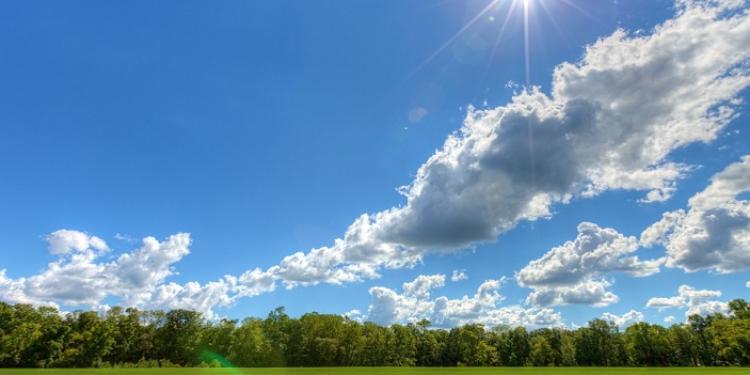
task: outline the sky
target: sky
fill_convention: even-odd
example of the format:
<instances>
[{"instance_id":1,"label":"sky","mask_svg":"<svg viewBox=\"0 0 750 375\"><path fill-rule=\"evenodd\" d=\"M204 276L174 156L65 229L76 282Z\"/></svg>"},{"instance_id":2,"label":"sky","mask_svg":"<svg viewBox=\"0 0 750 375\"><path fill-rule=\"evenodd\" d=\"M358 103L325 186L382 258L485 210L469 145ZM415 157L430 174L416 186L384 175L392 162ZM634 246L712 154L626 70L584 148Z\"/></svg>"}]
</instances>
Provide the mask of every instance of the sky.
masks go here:
<instances>
[{"instance_id":1,"label":"sky","mask_svg":"<svg viewBox=\"0 0 750 375\"><path fill-rule=\"evenodd\" d=\"M430 320L437 328L467 324L577 327L601 316L623 327L638 321L668 324L683 322L690 313L727 312L727 300L750 297L750 105L750 9L744 0L522 0L294 1L212 2L4 1L0 8L0 301L102 311L116 305L153 309L187 308L201 311L210 319L262 316L282 305L292 317L314 311L387 324Z\"/></svg>"}]
</instances>

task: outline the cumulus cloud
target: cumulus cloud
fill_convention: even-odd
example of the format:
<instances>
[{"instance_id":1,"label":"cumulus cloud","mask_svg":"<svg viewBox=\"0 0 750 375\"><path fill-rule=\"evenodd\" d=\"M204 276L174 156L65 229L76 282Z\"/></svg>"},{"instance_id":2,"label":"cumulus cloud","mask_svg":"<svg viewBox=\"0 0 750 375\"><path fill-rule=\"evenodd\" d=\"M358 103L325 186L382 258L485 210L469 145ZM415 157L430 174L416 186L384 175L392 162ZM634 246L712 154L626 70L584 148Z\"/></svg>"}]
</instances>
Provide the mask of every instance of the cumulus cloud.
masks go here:
<instances>
[{"instance_id":1,"label":"cumulus cloud","mask_svg":"<svg viewBox=\"0 0 750 375\"><path fill-rule=\"evenodd\" d=\"M62 255L77 252L83 252L88 250L105 251L109 249L104 240L98 237L89 235L85 233L75 230L61 229L49 234L46 238L49 245L48 247L51 254L56 255Z\"/></svg>"},{"instance_id":2,"label":"cumulus cloud","mask_svg":"<svg viewBox=\"0 0 750 375\"><path fill-rule=\"evenodd\" d=\"M621 315L618 315L610 313L604 313L601 317L602 319L613 323L622 329L627 327L636 323L642 322L644 318L644 314L635 310L631 310L626 313Z\"/></svg>"},{"instance_id":3,"label":"cumulus cloud","mask_svg":"<svg viewBox=\"0 0 750 375\"><path fill-rule=\"evenodd\" d=\"M550 309L526 308L517 305L500 307L499 303L505 298L498 292L504 283L504 279L488 280L482 283L473 296L464 296L458 299L451 299L444 296L432 298L431 291L444 285L445 275L421 275L414 280L403 284L401 293L385 287L378 286L370 289L372 299L367 315L361 318L383 324L418 322L423 319L429 320L436 326L447 327L471 323L478 323L490 326L504 325L537 327L562 325L562 320L560 314Z\"/></svg>"},{"instance_id":4,"label":"cumulus cloud","mask_svg":"<svg viewBox=\"0 0 750 375\"><path fill-rule=\"evenodd\" d=\"M672 315L668 315L670 316L665 317L663 321L667 324L671 325L672 324L676 321L676 318Z\"/></svg>"},{"instance_id":5,"label":"cumulus cloud","mask_svg":"<svg viewBox=\"0 0 750 375\"><path fill-rule=\"evenodd\" d=\"M716 300L714 300L723 294L717 290L699 290L687 285L680 285L677 296L667 297L655 297L648 300L646 306L650 308L655 308L660 311L673 308L682 309L686 309L685 315L685 319L694 314L703 315L708 315L716 313L720 313L725 314L729 313L728 303Z\"/></svg>"},{"instance_id":6,"label":"cumulus cloud","mask_svg":"<svg viewBox=\"0 0 750 375\"><path fill-rule=\"evenodd\" d=\"M740 194L750 191L750 155L746 155L711 178L711 182L706 188L689 199L687 210L680 210L664 213L661 220L653 224L641 234L641 243L645 246L661 245L667 249L667 266L682 269L689 272L708 270L723 273L734 272L750 268L750 201L737 198Z\"/></svg>"},{"instance_id":7,"label":"cumulus cloud","mask_svg":"<svg viewBox=\"0 0 750 375\"><path fill-rule=\"evenodd\" d=\"M575 240L566 242L562 245L554 248L540 258L532 261L515 275L519 285L533 289L527 299L528 303L539 306L570 304L590 304L596 306L604 306L618 301L618 297L608 290L612 284L603 277L611 272L623 272L636 276L646 276L659 272L659 266L664 261L660 259L644 261L632 254L639 249L637 238L624 236L612 228L602 228L593 223L583 222L578 225L578 234Z\"/></svg>"},{"instance_id":8,"label":"cumulus cloud","mask_svg":"<svg viewBox=\"0 0 750 375\"><path fill-rule=\"evenodd\" d=\"M238 278L230 276L204 285L194 282L184 284L166 283L166 279L174 273L173 265L189 254L191 239L189 233L178 233L160 241L153 237L145 237L140 248L127 252L108 262L101 260L102 251L108 249L103 240L78 231L59 230L46 237L51 252L60 257L36 275L14 279L7 277L6 270L0 270L0 300L13 303L26 303L42 305L88 306L97 310L106 306L101 303L108 297L119 297L124 305L151 308L186 308L202 311L212 318L214 306L226 306L239 296L253 295L272 290L275 284L273 277L259 270L249 271Z\"/></svg>"},{"instance_id":9,"label":"cumulus cloud","mask_svg":"<svg viewBox=\"0 0 750 375\"><path fill-rule=\"evenodd\" d=\"M360 310L356 309L353 309L341 315L353 321L360 322L360 323L364 322L364 321L366 317Z\"/></svg>"},{"instance_id":10,"label":"cumulus cloud","mask_svg":"<svg viewBox=\"0 0 750 375\"><path fill-rule=\"evenodd\" d=\"M468 279L468 276L465 269L460 269L462 270L453 270L452 273L451 277L451 281L456 282Z\"/></svg>"},{"instance_id":11,"label":"cumulus cloud","mask_svg":"<svg viewBox=\"0 0 750 375\"><path fill-rule=\"evenodd\" d=\"M163 309L188 309L203 312L209 318L215 318L213 308L217 306L227 306L234 302L235 299L234 294L235 280L228 278L217 281L208 282L204 286L196 282L188 282L183 285L175 283L170 283L156 286L155 291L150 293L150 298L144 302L145 306Z\"/></svg>"}]
</instances>

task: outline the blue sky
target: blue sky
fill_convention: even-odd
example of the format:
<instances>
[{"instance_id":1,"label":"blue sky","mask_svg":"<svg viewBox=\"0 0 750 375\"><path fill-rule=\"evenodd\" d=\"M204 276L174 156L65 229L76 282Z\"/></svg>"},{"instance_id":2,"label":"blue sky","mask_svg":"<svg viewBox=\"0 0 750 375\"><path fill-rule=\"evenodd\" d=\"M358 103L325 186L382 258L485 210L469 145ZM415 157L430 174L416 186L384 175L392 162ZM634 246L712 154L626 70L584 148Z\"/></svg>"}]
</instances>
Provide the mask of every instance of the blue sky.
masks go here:
<instances>
[{"instance_id":1,"label":"blue sky","mask_svg":"<svg viewBox=\"0 0 750 375\"><path fill-rule=\"evenodd\" d=\"M711 178L749 153L746 81L750 42L740 36L733 46L709 41L742 31L747 23L746 8L700 8L691 2L683 8L668 1L529 0L528 73L525 59L523 1L430 1L220 2L3 2L0 6L0 177L0 270L0 298L12 302L55 303L67 310L130 302L145 308L192 307L220 317L260 316L283 304L293 316L310 311L341 314L355 309L372 320L387 323L441 315L446 325L471 321L500 322L494 309L512 306L567 324L582 324L605 313L621 315L635 309L646 320L660 323L669 315L682 319L685 311L747 296L750 264L747 220L729 229L730 242L701 246L679 241L691 222L672 225L670 238L649 247L641 241L626 253L647 261L664 257L649 276L627 274L625 265L586 271L562 286L536 277L520 282L516 274L555 247L576 238L579 222L591 222L635 240L665 213L688 208L688 200L709 186ZM527 179L528 165L540 171L528 188L551 199L545 214L507 213L504 202L535 197L515 192L494 200L500 179L468 184L459 190L429 190L440 183L426 178L426 192L411 191L422 210L411 207L396 188L419 181L418 169L463 125L470 107L490 112L499 107L519 115L522 102L538 100L522 93L527 73L540 94L556 102L536 109L541 113L561 104L572 119L576 114L574 99L609 108L581 136L570 181L546 188L544 180L568 167L556 164L548 151L562 146L541 136L536 142L538 162L527 164L529 153L504 151L526 143L509 141L496 161L511 187ZM295 252L331 246L365 212L376 233L360 247L344 244L326 265L332 270L363 263L373 269L311 279L272 268ZM140 279L132 285L102 276L126 254L142 249L141 239L150 235L161 241L176 233L190 233L189 254L179 249L154 270L148 260L175 249L168 246L143 252ZM611 83L594 82L595 72L580 68L581 83L564 77L568 90L553 96L553 71L564 62L583 62L613 76ZM650 72L649 59L630 73L618 66L641 51L663 69L668 60L694 69L695 82L684 82L674 71ZM564 293L589 281L604 285L618 300L568 299ZM646 306L651 298L677 296L681 284L699 291L719 291L673 307ZM436 297L445 296L456 310L465 294L486 313L469 317L436 312ZM684 103L665 101L664 107L633 110L651 91L685 97ZM724 206L736 218L747 214L747 180ZM585 56L586 49L602 37L613 42L612 62ZM273 282L263 288L229 280L257 267ZM671 35L652 28L672 18L676 49L660 57L657 45ZM678 28L692 17L709 19L716 28L710 36ZM633 150L613 147L650 142L667 145L635 160L624 160ZM438 275L422 295L410 294L401 285L423 275ZM105 290L102 296L62 295L49 289L62 281L78 291ZM488 302L473 297L482 283L499 279ZM729 254L720 261L689 262L683 255ZM217 299L195 297L211 282L220 282ZM646 120L615 129L611 122L623 116ZM483 191L465 200L448 195L476 187ZM730 102L732 121L710 116ZM388 245L395 253L373 261L374 249ZM692 61L685 51L698 51L710 69ZM649 136L618 139L606 129ZM593 86L618 92L600 101ZM622 183L643 170L655 173L632 183ZM529 295L534 291L558 297L534 302ZM468 280L450 281L453 270L465 270ZM177 294L170 303L155 296L168 289ZM600 141L583 141L583 137L603 128ZM381 220L374 215L394 207L399 212ZM669 197L643 202L649 190ZM705 42L679 49L694 35ZM592 149L614 141L610 154ZM696 218L715 208L694 206ZM445 184L463 183L454 170ZM632 50L629 41L641 38L645 45ZM623 39L609 37L619 29L628 30ZM683 105L694 109L700 118L686 114ZM50 273L50 264L62 267L61 273ZM505 170L518 161L520 171ZM619 114L616 104L631 108ZM98 247L91 235L107 243Z\"/></svg>"}]
</instances>

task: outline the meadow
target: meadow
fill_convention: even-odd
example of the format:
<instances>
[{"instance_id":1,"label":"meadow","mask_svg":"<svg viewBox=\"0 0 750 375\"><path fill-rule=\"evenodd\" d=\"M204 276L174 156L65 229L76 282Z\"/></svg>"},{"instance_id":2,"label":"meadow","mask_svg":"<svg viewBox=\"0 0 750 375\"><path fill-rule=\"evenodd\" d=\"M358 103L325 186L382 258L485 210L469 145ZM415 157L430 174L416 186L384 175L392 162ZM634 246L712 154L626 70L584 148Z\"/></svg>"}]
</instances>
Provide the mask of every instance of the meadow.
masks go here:
<instances>
[{"instance_id":1,"label":"meadow","mask_svg":"<svg viewBox=\"0 0 750 375\"><path fill-rule=\"evenodd\" d=\"M0 369L0 375L102 375L106 374L125 375L343 375L347 374L368 375L426 375L430 374L459 375L576 375L709 375L715 374L722 375L745 375L749 372L747 368L708 367L696 368L615 368L585 367L551 368L480 367L424 368L392 367L335 367L333 368L183 368L141 369Z\"/></svg>"}]
</instances>

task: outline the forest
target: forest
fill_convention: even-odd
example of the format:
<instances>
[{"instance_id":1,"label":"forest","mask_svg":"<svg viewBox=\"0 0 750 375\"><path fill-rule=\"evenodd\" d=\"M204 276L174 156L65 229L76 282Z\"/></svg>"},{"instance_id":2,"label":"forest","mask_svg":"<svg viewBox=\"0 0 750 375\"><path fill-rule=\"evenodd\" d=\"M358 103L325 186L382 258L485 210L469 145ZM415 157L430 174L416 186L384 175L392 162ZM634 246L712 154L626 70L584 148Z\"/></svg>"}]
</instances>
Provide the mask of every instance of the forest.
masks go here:
<instances>
[{"instance_id":1,"label":"forest","mask_svg":"<svg viewBox=\"0 0 750 375\"><path fill-rule=\"evenodd\" d=\"M283 307L271 311L265 319L224 320L214 321L206 319L198 312L186 310L152 311L115 307L102 314L90 311L78 311L64 314L51 307L0 303L0 367L48 368L79 367L156 367L379 366L750 366L750 306L746 300L736 299L729 303L731 312L727 315L691 316L686 323L667 327L641 322L621 330L612 322L596 319L577 329L551 328L528 330L523 327L498 326L490 329L474 324L448 329L431 328L428 321L400 325L382 326L367 322L362 323L337 315L307 313L296 319L287 315Z\"/></svg>"}]
</instances>

